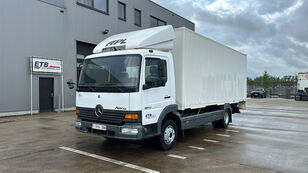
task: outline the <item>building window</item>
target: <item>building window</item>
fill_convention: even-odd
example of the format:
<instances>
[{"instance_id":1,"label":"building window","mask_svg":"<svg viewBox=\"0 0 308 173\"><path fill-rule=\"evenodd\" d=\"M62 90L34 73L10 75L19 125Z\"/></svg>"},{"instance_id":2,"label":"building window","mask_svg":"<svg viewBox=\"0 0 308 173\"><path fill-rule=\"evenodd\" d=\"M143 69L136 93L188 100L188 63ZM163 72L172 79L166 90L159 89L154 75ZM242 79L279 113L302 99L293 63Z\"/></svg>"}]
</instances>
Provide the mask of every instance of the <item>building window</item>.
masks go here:
<instances>
[{"instance_id":1,"label":"building window","mask_svg":"<svg viewBox=\"0 0 308 173\"><path fill-rule=\"evenodd\" d=\"M107 14L108 14L109 10L108 12L109 1L108 3L109 0L77 0L77 4L87 7L91 8L104 13Z\"/></svg>"},{"instance_id":2,"label":"building window","mask_svg":"<svg viewBox=\"0 0 308 173\"><path fill-rule=\"evenodd\" d=\"M93 7L93 0L77 0L78 3L91 7Z\"/></svg>"},{"instance_id":3,"label":"building window","mask_svg":"<svg viewBox=\"0 0 308 173\"><path fill-rule=\"evenodd\" d=\"M118 18L122 20L126 21L126 4L122 3L123 2L118 2Z\"/></svg>"},{"instance_id":4,"label":"building window","mask_svg":"<svg viewBox=\"0 0 308 173\"><path fill-rule=\"evenodd\" d=\"M134 10L135 25L140 26L141 26L141 11L137 9Z\"/></svg>"},{"instance_id":5,"label":"building window","mask_svg":"<svg viewBox=\"0 0 308 173\"><path fill-rule=\"evenodd\" d=\"M166 22L155 17L151 16L150 19L150 26L153 27L165 25L167 25L167 22Z\"/></svg>"},{"instance_id":6,"label":"building window","mask_svg":"<svg viewBox=\"0 0 308 173\"><path fill-rule=\"evenodd\" d=\"M77 58L77 82L78 84L81 70L83 63L85 57L92 54L93 52L92 53L93 49L97 46L96 45L88 43L78 41L76 42Z\"/></svg>"}]
</instances>

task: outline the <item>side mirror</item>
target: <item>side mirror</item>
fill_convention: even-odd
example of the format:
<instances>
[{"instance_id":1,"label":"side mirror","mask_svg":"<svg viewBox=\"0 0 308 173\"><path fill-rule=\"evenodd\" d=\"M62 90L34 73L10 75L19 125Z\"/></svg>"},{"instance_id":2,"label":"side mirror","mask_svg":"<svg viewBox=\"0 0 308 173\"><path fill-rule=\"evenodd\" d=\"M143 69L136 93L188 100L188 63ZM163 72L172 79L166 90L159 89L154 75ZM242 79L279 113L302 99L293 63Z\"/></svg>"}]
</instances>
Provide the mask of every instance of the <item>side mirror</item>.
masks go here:
<instances>
[{"instance_id":1,"label":"side mirror","mask_svg":"<svg viewBox=\"0 0 308 173\"><path fill-rule=\"evenodd\" d=\"M146 84L143 85L143 90L146 90L151 88Z\"/></svg>"},{"instance_id":2,"label":"side mirror","mask_svg":"<svg viewBox=\"0 0 308 173\"><path fill-rule=\"evenodd\" d=\"M74 85L75 87L76 83L74 83L72 79L69 79L67 82L67 84L69 88L70 89L74 89Z\"/></svg>"}]
</instances>

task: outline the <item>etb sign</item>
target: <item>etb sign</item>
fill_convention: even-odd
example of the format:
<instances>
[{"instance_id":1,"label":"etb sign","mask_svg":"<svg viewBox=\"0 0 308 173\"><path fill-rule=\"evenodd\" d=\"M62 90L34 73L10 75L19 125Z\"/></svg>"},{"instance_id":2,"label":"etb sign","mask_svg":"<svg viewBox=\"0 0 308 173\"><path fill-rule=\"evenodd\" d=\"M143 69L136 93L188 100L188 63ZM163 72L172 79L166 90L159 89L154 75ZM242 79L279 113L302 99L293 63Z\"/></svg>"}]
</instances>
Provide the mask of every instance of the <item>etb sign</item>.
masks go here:
<instances>
[{"instance_id":1,"label":"etb sign","mask_svg":"<svg viewBox=\"0 0 308 173\"><path fill-rule=\"evenodd\" d=\"M61 74L62 72L62 61L60 60L56 60L52 59L42 58L32 57L32 72L35 73L52 73Z\"/></svg>"}]
</instances>

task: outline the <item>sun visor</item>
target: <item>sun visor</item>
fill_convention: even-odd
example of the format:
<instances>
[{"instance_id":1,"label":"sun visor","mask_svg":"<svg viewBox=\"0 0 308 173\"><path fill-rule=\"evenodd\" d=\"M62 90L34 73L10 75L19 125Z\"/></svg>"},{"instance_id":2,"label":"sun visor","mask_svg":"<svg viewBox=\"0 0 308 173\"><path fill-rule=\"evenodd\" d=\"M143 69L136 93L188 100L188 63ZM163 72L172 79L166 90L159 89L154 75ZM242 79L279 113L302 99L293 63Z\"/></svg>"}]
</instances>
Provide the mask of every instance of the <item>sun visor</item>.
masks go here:
<instances>
[{"instance_id":1,"label":"sun visor","mask_svg":"<svg viewBox=\"0 0 308 173\"><path fill-rule=\"evenodd\" d=\"M173 41L175 38L175 34L172 26L170 25L166 25L168 26L163 26L152 28L137 31L125 33L114 35L104 40L95 47L93 51L94 54L97 53L113 51L119 50L140 49L153 49L165 51L169 51L173 49Z\"/></svg>"}]
</instances>

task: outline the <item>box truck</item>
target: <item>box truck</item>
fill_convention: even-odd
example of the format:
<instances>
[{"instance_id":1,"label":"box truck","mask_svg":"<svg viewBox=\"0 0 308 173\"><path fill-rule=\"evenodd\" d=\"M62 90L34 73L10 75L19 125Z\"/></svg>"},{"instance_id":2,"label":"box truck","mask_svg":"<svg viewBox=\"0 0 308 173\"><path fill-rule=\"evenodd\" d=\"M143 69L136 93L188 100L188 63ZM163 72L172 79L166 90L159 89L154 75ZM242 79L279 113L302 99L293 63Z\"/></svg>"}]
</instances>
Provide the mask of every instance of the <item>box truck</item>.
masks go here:
<instances>
[{"instance_id":1,"label":"box truck","mask_svg":"<svg viewBox=\"0 0 308 173\"><path fill-rule=\"evenodd\" d=\"M297 78L297 92L295 96L295 100L298 101L304 100L308 100L308 72L301 72L303 73L298 73Z\"/></svg>"},{"instance_id":2,"label":"box truck","mask_svg":"<svg viewBox=\"0 0 308 173\"><path fill-rule=\"evenodd\" d=\"M232 49L185 28L174 29L170 25L120 34L109 37L96 46L92 55L85 57L76 91L76 110L77 118L75 124L76 129L81 132L103 136L108 139L112 138L130 140L139 140L157 136L164 151L172 148L177 139L179 134L183 134L184 130L211 123L218 128L226 128L232 120L232 113L239 112L239 108L245 107L247 89L246 84L246 55ZM71 81L67 83L73 88Z\"/></svg>"}]
</instances>

